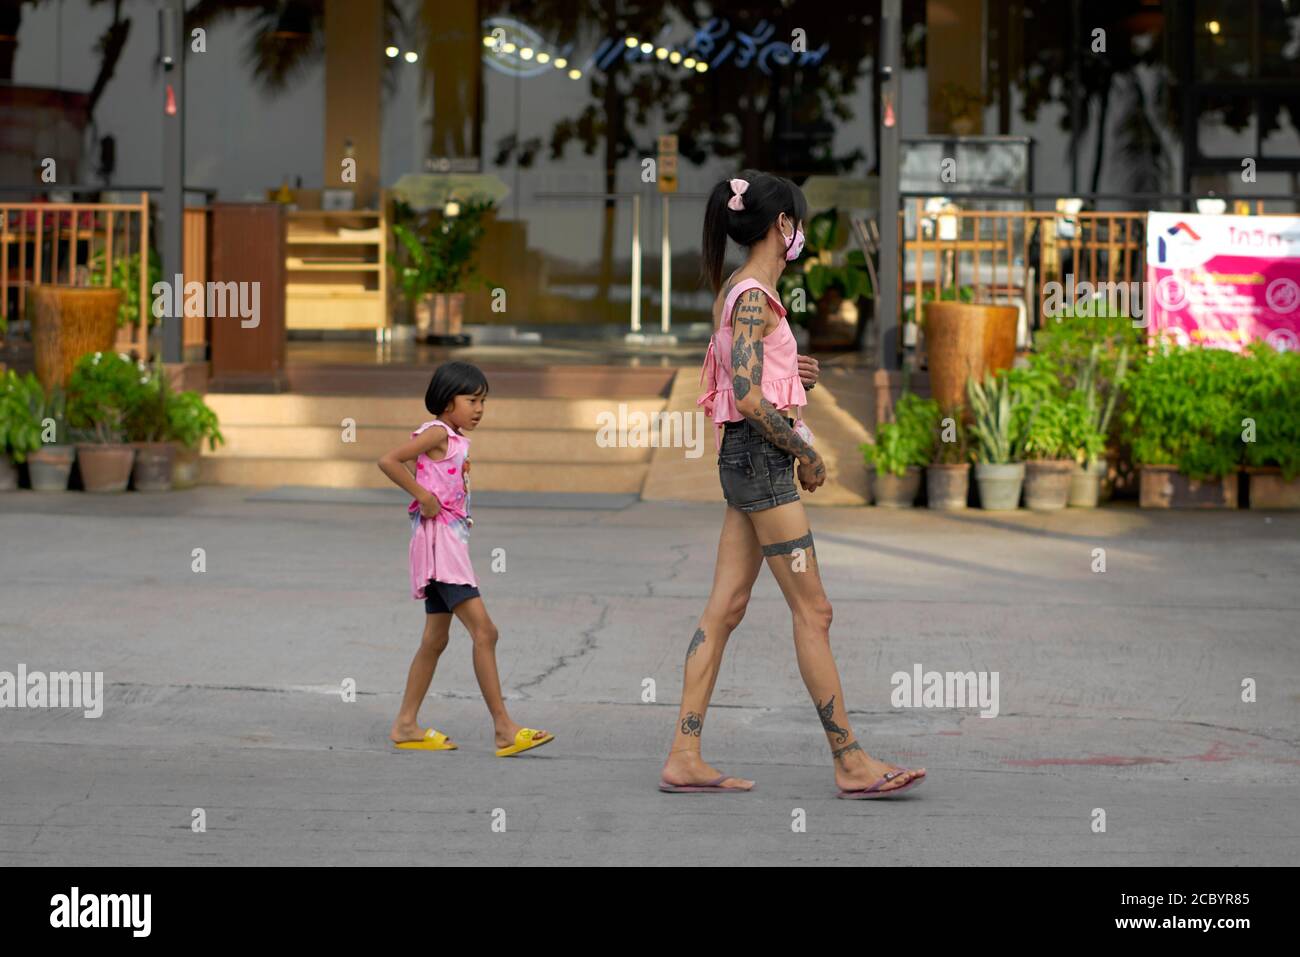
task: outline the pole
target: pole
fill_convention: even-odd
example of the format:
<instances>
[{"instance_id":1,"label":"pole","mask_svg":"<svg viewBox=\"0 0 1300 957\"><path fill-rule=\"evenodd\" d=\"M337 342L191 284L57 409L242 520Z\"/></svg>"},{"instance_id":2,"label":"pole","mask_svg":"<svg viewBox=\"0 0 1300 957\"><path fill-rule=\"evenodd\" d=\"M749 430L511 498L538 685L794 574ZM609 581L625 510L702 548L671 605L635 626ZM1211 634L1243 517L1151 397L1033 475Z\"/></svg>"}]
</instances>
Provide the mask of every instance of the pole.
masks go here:
<instances>
[{"instance_id":1,"label":"pole","mask_svg":"<svg viewBox=\"0 0 1300 957\"><path fill-rule=\"evenodd\" d=\"M163 130L162 265L164 278L171 284L183 275L184 160L184 0L163 0L159 9L160 39L160 56L163 68L164 92L162 124ZM163 332L162 356L165 363L180 363L183 358L183 307L179 316L173 314L171 304L184 299L184 285L167 298L168 306L162 322ZM148 248L142 251L141 274L147 276Z\"/></svg>"},{"instance_id":2,"label":"pole","mask_svg":"<svg viewBox=\"0 0 1300 957\"><path fill-rule=\"evenodd\" d=\"M670 335L671 311L671 246L669 222L669 194L665 193L662 197L663 212L662 216L661 271L661 331L664 336Z\"/></svg>"},{"instance_id":3,"label":"pole","mask_svg":"<svg viewBox=\"0 0 1300 957\"><path fill-rule=\"evenodd\" d=\"M633 212L632 218L631 291L630 315L631 335L638 335L641 331L640 307L641 303L641 254L640 231L640 195L634 193L632 198Z\"/></svg>"},{"instance_id":4,"label":"pole","mask_svg":"<svg viewBox=\"0 0 1300 957\"><path fill-rule=\"evenodd\" d=\"M881 48L879 52L880 69L883 77L881 84L881 102L877 107L882 110L879 183L880 278L877 323L878 332L877 361L879 369L891 370L898 369L899 261L898 222L900 149L898 119L902 113L900 100L902 51L901 30L901 0L882 0Z\"/></svg>"}]
</instances>

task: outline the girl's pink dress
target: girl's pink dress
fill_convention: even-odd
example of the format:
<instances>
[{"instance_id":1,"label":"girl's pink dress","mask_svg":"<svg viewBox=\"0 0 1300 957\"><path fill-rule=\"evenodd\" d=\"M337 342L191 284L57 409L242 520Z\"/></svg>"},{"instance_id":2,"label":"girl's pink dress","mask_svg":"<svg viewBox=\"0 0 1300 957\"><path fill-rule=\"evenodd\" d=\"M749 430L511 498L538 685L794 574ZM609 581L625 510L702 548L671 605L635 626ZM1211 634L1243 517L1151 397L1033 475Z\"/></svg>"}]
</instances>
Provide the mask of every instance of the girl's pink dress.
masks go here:
<instances>
[{"instance_id":1,"label":"girl's pink dress","mask_svg":"<svg viewBox=\"0 0 1300 957\"><path fill-rule=\"evenodd\" d=\"M447 452L445 458L434 460L424 453L417 458L415 479L421 487L434 493L442 505L438 515L432 518L422 517L418 500L413 500L408 507L412 528L409 550L410 575L413 598L424 599L426 585L431 579L446 583L477 586L468 551L469 533L469 489L463 471L469 448L469 439L435 418L425 423L411 434L414 438L433 425L447 430Z\"/></svg>"}]
</instances>

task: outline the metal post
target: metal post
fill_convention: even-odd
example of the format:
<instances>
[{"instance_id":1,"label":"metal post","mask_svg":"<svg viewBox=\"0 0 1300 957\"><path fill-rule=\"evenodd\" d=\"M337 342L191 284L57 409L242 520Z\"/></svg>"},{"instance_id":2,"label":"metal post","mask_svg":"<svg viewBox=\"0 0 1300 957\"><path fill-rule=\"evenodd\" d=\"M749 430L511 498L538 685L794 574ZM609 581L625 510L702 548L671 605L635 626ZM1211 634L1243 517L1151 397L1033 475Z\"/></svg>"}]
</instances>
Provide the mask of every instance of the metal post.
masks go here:
<instances>
[{"instance_id":1,"label":"metal post","mask_svg":"<svg viewBox=\"0 0 1300 957\"><path fill-rule=\"evenodd\" d=\"M163 68L164 93L162 122L163 128L162 271L167 283L177 282L183 271L184 163L184 0L163 0L159 10L160 36L160 56ZM182 362L184 313L173 317L171 303L184 300L184 286L167 298L169 305L162 321L163 333L162 354L164 362L177 363ZM148 249L142 249L141 275L147 276Z\"/></svg>"},{"instance_id":2,"label":"metal post","mask_svg":"<svg viewBox=\"0 0 1300 957\"><path fill-rule=\"evenodd\" d=\"M1080 136L1079 124L1081 120L1083 87L1081 75L1082 40L1081 0L1071 0L1071 14L1072 18L1071 35L1072 39L1071 48L1072 91L1070 113L1071 126L1070 147L1070 173L1072 194L1078 194L1078 151ZM1102 135L1100 128L1097 135Z\"/></svg>"},{"instance_id":3,"label":"metal post","mask_svg":"<svg viewBox=\"0 0 1300 957\"><path fill-rule=\"evenodd\" d=\"M671 309L671 245L669 223L669 194L665 193L662 197L662 209L661 278L661 331L664 336L670 335Z\"/></svg>"},{"instance_id":4,"label":"metal post","mask_svg":"<svg viewBox=\"0 0 1300 957\"><path fill-rule=\"evenodd\" d=\"M641 303L641 253L640 230L640 211L639 194L634 194L632 198L633 209L632 222L632 262L630 318L632 336L639 335L641 331L640 307Z\"/></svg>"},{"instance_id":5,"label":"metal post","mask_svg":"<svg viewBox=\"0 0 1300 957\"><path fill-rule=\"evenodd\" d=\"M899 176L900 149L898 119L901 115L901 0L882 0L881 50L879 54L882 76L880 109L882 113L879 182L880 278L877 321L878 330L877 359L879 368L889 370L898 369L898 320L900 301L898 282L900 250L898 240Z\"/></svg>"}]
</instances>

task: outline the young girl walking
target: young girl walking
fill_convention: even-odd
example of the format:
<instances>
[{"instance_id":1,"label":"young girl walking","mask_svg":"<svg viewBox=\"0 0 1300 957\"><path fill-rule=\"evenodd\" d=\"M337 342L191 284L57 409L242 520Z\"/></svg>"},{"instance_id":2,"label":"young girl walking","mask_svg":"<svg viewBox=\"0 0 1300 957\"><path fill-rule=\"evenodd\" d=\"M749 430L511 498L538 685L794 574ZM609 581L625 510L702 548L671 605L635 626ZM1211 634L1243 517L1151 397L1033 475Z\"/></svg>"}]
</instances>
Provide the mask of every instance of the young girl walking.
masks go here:
<instances>
[{"instance_id":1,"label":"young girl walking","mask_svg":"<svg viewBox=\"0 0 1300 957\"><path fill-rule=\"evenodd\" d=\"M408 508L411 524L409 555L412 597L424 600L426 616L421 645L411 664L402 705L389 735L396 748L436 751L457 749L456 745L441 731L421 728L417 715L439 660L448 643L452 614L459 618L472 636L474 672L495 726L496 756L504 757L516 755L555 740L551 733L520 726L509 717L501 692L495 653L498 633L485 608L468 554L469 530L473 523L470 513L468 436L482 419L489 384L481 370L472 364L455 361L443 364L434 373L425 395L426 408L434 417L414 431L410 440L380 458L377 465L392 481L415 497Z\"/></svg>"}]
</instances>

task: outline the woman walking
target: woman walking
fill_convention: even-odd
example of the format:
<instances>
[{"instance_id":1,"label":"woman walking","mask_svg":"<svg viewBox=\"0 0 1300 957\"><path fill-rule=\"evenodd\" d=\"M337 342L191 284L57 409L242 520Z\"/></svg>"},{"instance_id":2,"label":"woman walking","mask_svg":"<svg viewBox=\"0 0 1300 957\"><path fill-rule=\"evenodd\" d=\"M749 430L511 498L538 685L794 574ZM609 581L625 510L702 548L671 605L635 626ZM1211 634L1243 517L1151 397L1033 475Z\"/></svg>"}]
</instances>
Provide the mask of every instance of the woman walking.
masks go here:
<instances>
[{"instance_id":1,"label":"woman walking","mask_svg":"<svg viewBox=\"0 0 1300 957\"><path fill-rule=\"evenodd\" d=\"M825 466L799 413L807 398L800 378L795 341L775 286L787 262L797 259L803 245L802 225L808 208L801 190L786 178L746 169L735 178L718 183L710 193L705 215L703 245L705 275L715 293L714 334L704 363L708 389L698 402L723 432L719 445L719 474L726 504L710 598L687 647L681 708L670 754L661 774L661 791L721 792L750 791L755 782L721 774L702 759L702 728L728 636L740 623L762 563L766 560L792 612L798 666L829 742L840 798L872 798L896 794L917 784L926 772L898 767L868 756L852 732L828 638L833 611L823 588L810 528L794 479L811 494L826 481ZM748 252L744 264L722 284L722 270L728 236Z\"/></svg>"}]
</instances>

